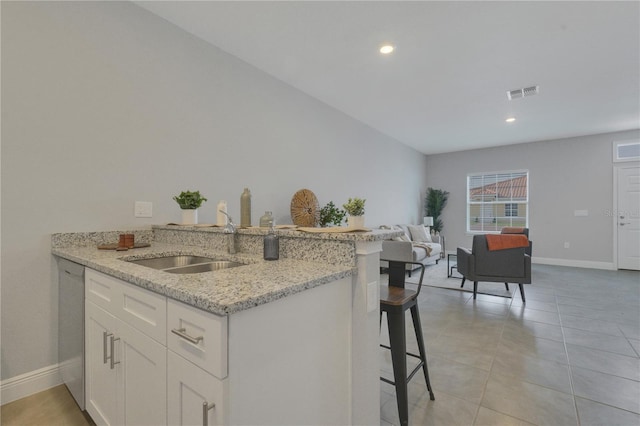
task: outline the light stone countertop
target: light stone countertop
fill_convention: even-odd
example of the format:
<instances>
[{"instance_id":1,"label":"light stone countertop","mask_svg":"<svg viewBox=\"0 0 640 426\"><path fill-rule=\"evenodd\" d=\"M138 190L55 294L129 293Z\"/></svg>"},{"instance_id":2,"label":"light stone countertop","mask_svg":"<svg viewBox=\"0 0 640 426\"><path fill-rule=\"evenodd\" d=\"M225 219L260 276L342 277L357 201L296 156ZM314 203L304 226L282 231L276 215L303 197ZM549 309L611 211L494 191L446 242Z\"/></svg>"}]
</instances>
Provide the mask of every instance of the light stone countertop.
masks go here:
<instances>
[{"instance_id":1,"label":"light stone countertop","mask_svg":"<svg viewBox=\"0 0 640 426\"><path fill-rule=\"evenodd\" d=\"M358 231L352 232L346 232L346 227L344 232L305 232L294 229L283 229L277 228L274 233L282 237L316 240L329 240L359 242L369 242L386 240L396 236L402 235L401 231L382 229L373 229L367 232L362 232ZM202 225L152 225L153 229L219 233L224 233L223 227ZM254 226L245 228L238 228L236 233L244 235L255 235L260 236L268 233L268 228ZM320 230L323 228L315 228Z\"/></svg>"},{"instance_id":2,"label":"light stone countertop","mask_svg":"<svg viewBox=\"0 0 640 426\"><path fill-rule=\"evenodd\" d=\"M53 254L144 288L219 315L226 315L276 300L298 292L353 275L356 270L350 266L335 265L284 258L276 261L264 261L261 255L239 253L235 255L194 246L161 243L151 241L151 247L126 251L98 250L96 246L80 246L52 247ZM210 272L192 274L174 274L131 263L124 260L178 255L182 254L203 256L246 263L242 266Z\"/></svg>"}]
</instances>

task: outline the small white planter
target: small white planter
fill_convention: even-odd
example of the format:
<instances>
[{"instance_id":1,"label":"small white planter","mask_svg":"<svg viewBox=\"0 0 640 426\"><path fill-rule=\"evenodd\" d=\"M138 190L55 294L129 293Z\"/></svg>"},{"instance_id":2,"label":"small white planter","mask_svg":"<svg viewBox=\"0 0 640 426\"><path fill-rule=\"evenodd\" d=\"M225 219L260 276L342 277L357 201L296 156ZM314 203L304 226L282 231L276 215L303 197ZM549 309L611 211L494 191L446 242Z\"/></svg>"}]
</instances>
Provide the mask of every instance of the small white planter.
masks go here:
<instances>
[{"instance_id":1,"label":"small white planter","mask_svg":"<svg viewBox=\"0 0 640 426\"><path fill-rule=\"evenodd\" d=\"M347 220L348 228L352 228L356 229L360 228L364 228L365 218L365 216L348 216Z\"/></svg>"},{"instance_id":2,"label":"small white planter","mask_svg":"<svg viewBox=\"0 0 640 426\"><path fill-rule=\"evenodd\" d=\"M198 223L198 213L197 209L183 209L182 212L182 224L185 225L194 225Z\"/></svg>"}]
</instances>

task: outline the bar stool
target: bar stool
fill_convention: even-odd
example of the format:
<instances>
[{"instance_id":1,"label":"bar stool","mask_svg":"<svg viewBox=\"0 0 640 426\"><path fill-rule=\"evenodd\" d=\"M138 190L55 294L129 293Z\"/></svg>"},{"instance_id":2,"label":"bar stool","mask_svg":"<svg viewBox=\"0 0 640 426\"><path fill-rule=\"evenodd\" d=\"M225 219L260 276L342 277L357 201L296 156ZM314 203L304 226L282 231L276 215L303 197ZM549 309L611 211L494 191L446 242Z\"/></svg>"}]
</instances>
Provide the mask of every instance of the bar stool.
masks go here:
<instances>
[{"instance_id":1,"label":"bar stool","mask_svg":"<svg viewBox=\"0 0 640 426\"><path fill-rule=\"evenodd\" d=\"M399 417L401 425L408 425L408 400L407 383L422 368L431 400L435 400L429 378L425 348L423 339L417 299L421 288L425 270L425 266L418 262L396 261L380 259L388 261L389 286L381 287L380 306L380 327L382 319L382 312L386 312L389 334L390 346L380 345L391 351L394 381L381 377L381 380L395 386ZM420 354L418 355L407 352L406 347L405 312L410 309L419 350ZM404 288L405 282L405 267L407 263L421 266L421 273L417 291ZM408 376L407 374L407 355L417 358L421 361Z\"/></svg>"}]
</instances>

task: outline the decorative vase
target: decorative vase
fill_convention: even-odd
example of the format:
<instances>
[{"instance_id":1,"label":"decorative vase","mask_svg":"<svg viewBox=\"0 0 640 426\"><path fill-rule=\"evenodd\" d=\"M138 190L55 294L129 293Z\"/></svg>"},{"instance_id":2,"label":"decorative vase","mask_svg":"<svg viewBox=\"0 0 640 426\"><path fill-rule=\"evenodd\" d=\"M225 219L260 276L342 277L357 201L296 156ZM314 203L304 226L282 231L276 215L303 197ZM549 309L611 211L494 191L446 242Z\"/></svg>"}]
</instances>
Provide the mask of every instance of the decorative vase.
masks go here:
<instances>
[{"instance_id":1,"label":"decorative vase","mask_svg":"<svg viewBox=\"0 0 640 426\"><path fill-rule=\"evenodd\" d=\"M185 225L194 225L198 223L198 213L197 209L183 209L182 212L182 224Z\"/></svg>"},{"instance_id":2,"label":"decorative vase","mask_svg":"<svg viewBox=\"0 0 640 426\"><path fill-rule=\"evenodd\" d=\"M241 196L241 220L240 225L243 229L251 226L251 194L249 188L245 188Z\"/></svg>"},{"instance_id":3,"label":"decorative vase","mask_svg":"<svg viewBox=\"0 0 640 426\"><path fill-rule=\"evenodd\" d=\"M348 216L347 220L348 228L353 228L355 229L364 228L365 216L363 215L361 216Z\"/></svg>"}]
</instances>

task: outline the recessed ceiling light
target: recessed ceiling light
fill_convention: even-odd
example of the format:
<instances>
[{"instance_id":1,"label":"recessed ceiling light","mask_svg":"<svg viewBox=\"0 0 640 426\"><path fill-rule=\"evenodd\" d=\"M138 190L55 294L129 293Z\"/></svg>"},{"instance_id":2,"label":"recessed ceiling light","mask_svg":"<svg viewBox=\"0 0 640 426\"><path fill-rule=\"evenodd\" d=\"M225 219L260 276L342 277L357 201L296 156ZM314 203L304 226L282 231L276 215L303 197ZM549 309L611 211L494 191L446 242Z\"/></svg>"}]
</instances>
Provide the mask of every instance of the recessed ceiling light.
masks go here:
<instances>
[{"instance_id":1,"label":"recessed ceiling light","mask_svg":"<svg viewBox=\"0 0 640 426\"><path fill-rule=\"evenodd\" d=\"M379 51L383 54L388 54L392 53L395 49L396 48L392 45L387 44L380 47Z\"/></svg>"},{"instance_id":2,"label":"recessed ceiling light","mask_svg":"<svg viewBox=\"0 0 640 426\"><path fill-rule=\"evenodd\" d=\"M514 117L510 117L505 120L507 123L511 123L516 121L516 118Z\"/></svg>"}]
</instances>

